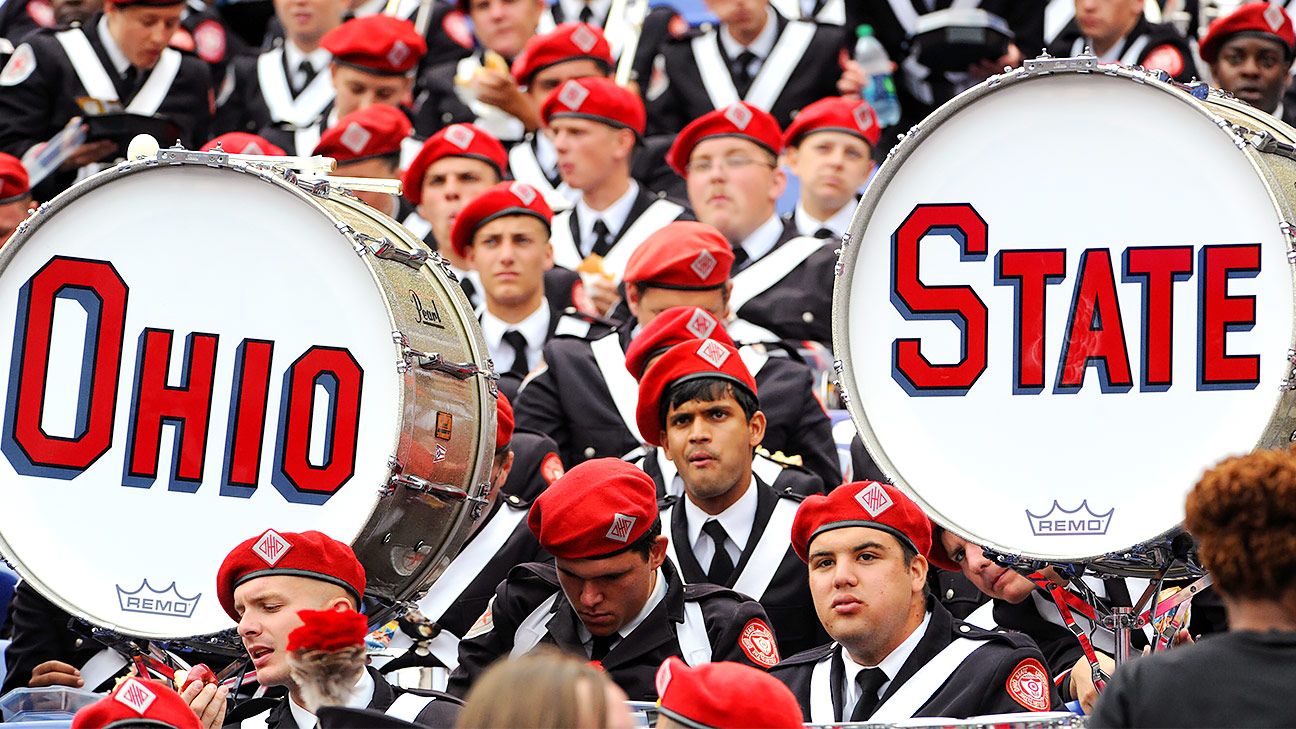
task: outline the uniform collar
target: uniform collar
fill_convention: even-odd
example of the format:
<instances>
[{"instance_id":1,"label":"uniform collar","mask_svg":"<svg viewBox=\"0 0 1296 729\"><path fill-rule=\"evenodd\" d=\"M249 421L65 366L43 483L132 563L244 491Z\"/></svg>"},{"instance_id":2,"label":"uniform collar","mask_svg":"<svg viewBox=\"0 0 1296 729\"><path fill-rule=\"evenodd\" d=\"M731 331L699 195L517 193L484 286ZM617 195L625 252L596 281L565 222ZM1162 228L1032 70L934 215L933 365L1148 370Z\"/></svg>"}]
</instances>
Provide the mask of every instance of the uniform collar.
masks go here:
<instances>
[{"instance_id":1,"label":"uniform collar","mask_svg":"<svg viewBox=\"0 0 1296 729\"><path fill-rule=\"evenodd\" d=\"M123 76L131 64L109 30L106 15L101 15L97 27L99 38L118 76Z\"/></svg>"},{"instance_id":2,"label":"uniform collar","mask_svg":"<svg viewBox=\"0 0 1296 729\"><path fill-rule=\"evenodd\" d=\"M602 26L608 17L611 6L611 0L563 0L559 0L558 4L561 8L563 17L566 22L579 22L580 10L588 4L593 14L591 20L594 25Z\"/></svg>"},{"instance_id":3,"label":"uniform collar","mask_svg":"<svg viewBox=\"0 0 1296 729\"><path fill-rule=\"evenodd\" d=\"M321 46L315 50L308 53L301 50L290 40L285 38L283 44L285 63L290 74L296 73L302 60L308 60L317 74L325 70L332 59L331 54Z\"/></svg>"},{"instance_id":4,"label":"uniform collar","mask_svg":"<svg viewBox=\"0 0 1296 729\"><path fill-rule=\"evenodd\" d=\"M717 515L713 516L704 512L689 499L686 494L681 497L687 522L689 543L696 553L696 547L705 522L712 519L719 521L729 539L737 545L739 554L744 551L750 538L757 511L757 484L753 473L752 479L743 495L733 504Z\"/></svg>"},{"instance_id":5,"label":"uniform collar","mask_svg":"<svg viewBox=\"0 0 1296 729\"><path fill-rule=\"evenodd\" d=\"M749 262L756 262L776 247L784 230L784 222L778 215L774 214L736 247L746 250Z\"/></svg>"},{"instance_id":6,"label":"uniform collar","mask_svg":"<svg viewBox=\"0 0 1296 729\"><path fill-rule=\"evenodd\" d=\"M375 683L367 668L362 673L344 706L351 708L368 708L374 697ZM290 712L298 729L315 729L319 724L316 716L297 704L290 695L287 699Z\"/></svg>"},{"instance_id":7,"label":"uniform collar","mask_svg":"<svg viewBox=\"0 0 1296 729\"><path fill-rule=\"evenodd\" d=\"M843 719L850 714L845 707L850 707L851 712L859 698L859 690L855 680L860 671L870 668L879 668L887 675L887 681L878 687L878 697L884 696L891 683L914 651L925 634L931 621L932 614L927 610L920 625L898 646L876 666L866 666L856 663L844 646L841 651L843 659Z\"/></svg>"},{"instance_id":8,"label":"uniform collar","mask_svg":"<svg viewBox=\"0 0 1296 729\"><path fill-rule=\"evenodd\" d=\"M512 325L501 320L484 307L481 313L481 327L490 351L494 354L502 351L502 338L507 331L516 330L526 338L528 353L538 353L548 334L551 315L547 300L542 298L537 309L520 322ZM500 356L494 356L496 363L500 364ZM501 366L505 371L509 368ZM511 349L508 354L512 354Z\"/></svg>"},{"instance_id":9,"label":"uniform collar","mask_svg":"<svg viewBox=\"0 0 1296 729\"><path fill-rule=\"evenodd\" d=\"M658 568L655 573L655 585L648 599L639 613L616 632L621 640L627 637L646 620L653 610L665 600L668 588L666 575L662 569ZM583 645L588 647L594 637L577 616L576 619L578 635Z\"/></svg>"},{"instance_id":10,"label":"uniform collar","mask_svg":"<svg viewBox=\"0 0 1296 729\"><path fill-rule=\"evenodd\" d=\"M854 198L825 221L818 220L808 213L801 202L797 203L794 214L794 221L799 232L803 235L814 235L819 228L827 228L832 231L837 238L841 237L848 229L856 207L857 200Z\"/></svg>"},{"instance_id":11,"label":"uniform collar","mask_svg":"<svg viewBox=\"0 0 1296 729\"><path fill-rule=\"evenodd\" d=\"M592 249L594 240L593 227L595 221L601 218L607 227L612 238L616 239L624 229L640 189L638 183L631 179L625 193L604 210L596 211L586 205L583 194L576 203L576 214L579 227L582 253L587 255Z\"/></svg>"},{"instance_id":12,"label":"uniform collar","mask_svg":"<svg viewBox=\"0 0 1296 729\"><path fill-rule=\"evenodd\" d=\"M765 26L758 36L749 45L745 46L740 43L731 35L727 26L722 25L719 36L725 52L730 59L737 59L738 55L744 51L749 51L763 61L770 55L779 36L778 23L778 17L772 7L767 5L767 20Z\"/></svg>"}]
</instances>

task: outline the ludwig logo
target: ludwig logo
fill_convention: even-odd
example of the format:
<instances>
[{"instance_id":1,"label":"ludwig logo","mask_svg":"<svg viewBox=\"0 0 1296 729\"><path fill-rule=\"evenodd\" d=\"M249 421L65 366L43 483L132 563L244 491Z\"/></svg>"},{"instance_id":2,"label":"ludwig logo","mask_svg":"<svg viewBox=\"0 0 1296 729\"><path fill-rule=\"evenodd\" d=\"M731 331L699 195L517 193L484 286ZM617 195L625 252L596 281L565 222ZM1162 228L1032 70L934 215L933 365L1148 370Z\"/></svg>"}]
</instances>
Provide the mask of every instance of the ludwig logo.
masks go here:
<instances>
[{"instance_id":1,"label":"ludwig logo","mask_svg":"<svg viewBox=\"0 0 1296 729\"><path fill-rule=\"evenodd\" d=\"M1063 509L1055 499L1049 511L1042 515L1036 515L1028 509L1026 513L1035 536L1063 536L1105 535L1114 512L1114 507L1103 514L1096 514L1089 507L1086 500L1073 510Z\"/></svg>"},{"instance_id":2,"label":"ludwig logo","mask_svg":"<svg viewBox=\"0 0 1296 729\"><path fill-rule=\"evenodd\" d=\"M180 595L174 581L164 590L158 591L146 580L134 591L124 590L121 585L115 585L121 610L128 612L134 612L185 618L191 618L201 594L186 598Z\"/></svg>"}]
</instances>

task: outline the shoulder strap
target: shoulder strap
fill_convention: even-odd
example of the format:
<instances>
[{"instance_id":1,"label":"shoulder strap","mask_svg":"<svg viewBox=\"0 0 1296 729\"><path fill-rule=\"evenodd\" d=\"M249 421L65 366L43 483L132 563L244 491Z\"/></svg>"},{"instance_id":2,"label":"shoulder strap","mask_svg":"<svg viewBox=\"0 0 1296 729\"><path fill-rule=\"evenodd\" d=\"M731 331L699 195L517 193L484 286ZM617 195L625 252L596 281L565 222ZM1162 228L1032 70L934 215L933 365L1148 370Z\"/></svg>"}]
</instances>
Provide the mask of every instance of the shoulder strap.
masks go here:
<instances>
[{"instance_id":1,"label":"shoulder strap","mask_svg":"<svg viewBox=\"0 0 1296 729\"><path fill-rule=\"evenodd\" d=\"M825 725L835 724L838 720L834 713L832 696L835 689L831 684L831 670L832 660L838 648L835 643L826 657L817 662L812 670L809 693L809 704L810 724Z\"/></svg>"},{"instance_id":2,"label":"shoulder strap","mask_svg":"<svg viewBox=\"0 0 1296 729\"><path fill-rule=\"evenodd\" d=\"M490 561L529 512L525 509L515 509L506 504L499 508L489 521L458 554L445 570L432 584L430 589L418 602L419 611L430 621L437 622L479 574L481 566Z\"/></svg>"},{"instance_id":3,"label":"shoulder strap","mask_svg":"<svg viewBox=\"0 0 1296 729\"><path fill-rule=\"evenodd\" d=\"M553 14L554 10L552 6L547 6L542 13L537 24L535 35L537 36L549 33L555 29L557 24Z\"/></svg>"},{"instance_id":4,"label":"shoulder strap","mask_svg":"<svg viewBox=\"0 0 1296 729\"><path fill-rule=\"evenodd\" d=\"M541 192L547 202L554 211L565 211L572 207L571 201L560 192L549 180L542 168L531 145L524 141L513 145L508 152L510 169L515 179L528 183ZM557 259L557 251L555 247L555 265L567 266ZM551 225L556 234L557 228ZM577 257L576 264L581 260Z\"/></svg>"},{"instance_id":5,"label":"shoulder strap","mask_svg":"<svg viewBox=\"0 0 1296 729\"><path fill-rule=\"evenodd\" d=\"M689 666L698 666L712 662L713 653L709 637L706 628L704 615L701 606L698 602L686 600L684 604L684 620L677 630L677 639L681 649L682 658Z\"/></svg>"},{"instance_id":6,"label":"shoulder strap","mask_svg":"<svg viewBox=\"0 0 1296 729\"><path fill-rule=\"evenodd\" d=\"M590 343L596 362L610 393L616 408L628 430L638 442L644 442L638 430L636 413L638 390L638 384L625 368L625 358L617 334L614 332Z\"/></svg>"},{"instance_id":7,"label":"shoulder strap","mask_svg":"<svg viewBox=\"0 0 1296 729\"><path fill-rule=\"evenodd\" d=\"M766 353L757 350L750 346L743 346L739 348L740 358L746 366L750 374L754 377L760 372L768 361L769 357Z\"/></svg>"},{"instance_id":8,"label":"shoulder strap","mask_svg":"<svg viewBox=\"0 0 1296 729\"><path fill-rule=\"evenodd\" d=\"M846 21L845 6L845 0L828 0L821 11L814 19L815 21L827 24L836 25L845 25Z\"/></svg>"},{"instance_id":9,"label":"shoulder strap","mask_svg":"<svg viewBox=\"0 0 1296 729\"><path fill-rule=\"evenodd\" d=\"M131 662L117 650L105 647L96 653L81 667L80 672L84 687L89 690L93 690L102 684Z\"/></svg>"},{"instance_id":10,"label":"shoulder strap","mask_svg":"<svg viewBox=\"0 0 1296 729\"><path fill-rule=\"evenodd\" d=\"M799 236L779 246L732 278L733 286L729 304L731 311L737 312L749 301L764 292L784 278L793 270L826 244L822 240L807 236Z\"/></svg>"},{"instance_id":11,"label":"shoulder strap","mask_svg":"<svg viewBox=\"0 0 1296 729\"><path fill-rule=\"evenodd\" d=\"M558 213L553 218L550 225L551 232L550 241L554 258L554 265L574 270L581 264L582 258L576 243L571 233L570 218L575 214L573 210L569 209Z\"/></svg>"},{"instance_id":12,"label":"shoulder strap","mask_svg":"<svg viewBox=\"0 0 1296 729\"><path fill-rule=\"evenodd\" d=\"M750 103L762 109L771 109L778 100L793 72L801 66L800 62L816 33L816 24L807 22L789 21L779 36L772 51L762 64L745 98Z\"/></svg>"},{"instance_id":13,"label":"shoulder strap","mask_svg":"<svg viewBox=\"0 0 1296 729\"><path fill-rule=\"evenodd\" d=\"M516 658L526 654L538 645L547 633L546 625L550 614L561 592L560 587L556 592L543 602L520 623L514 635L514 644L510 654L510 658Z\"/></svg>"},{"instance_id":14,"label":"shoulder strap","mask_svg":"<svg viewBox=\"0 0 1296 729\"><path fill-rule=\"evenodd\" d=\"M639 217L630 223L628 227L615 243L604 260L604 270L614 275L619 280L631 255L652 234L677 218L684 212L684 208L676 203L663 199L659 199L650 204Z\"/></svg>"},{"instance_id":15,"label":"shoulder strap","mask_svg":"<svg viewBox=\"0 0 1296 729\"><path fill-rule=\"evenodd\" d=\"M307 127L317 121L334 97L334 90L330 74L321 72L313 79L295 100L292 96L282 62L283 48L279 47L261 54L257 61L257 76L261 93L273 121L287 123L295 127ZM299 154L309 154L313 149L313 145L309 150L295 150Z\"/></svg>"},{"instance_id":16,"label":"shoulder strap","mask_svg":"<svg viewBox=\"0 0 1296 729\"><path fill-rule=\"evenodd\" d=\"M156 113L169 92L181 66L181 53L173 49L168 48L163 50L162 54L143 85L126 108L127 112L150 116Z\"/></svg>"},{"instance_id":17,"label":"shoulder strap","mask_svg":"<svg viewBox=\"0 0 1296 729\"><path fill-rule=\"evenodd\" d=\"M246 718L240 722L240 729L265 729L268 725L269 716L273 708L264 711L259 714Z\"/></svg>"},{"instance_id":18,"label":"shoulder strap","mask_svg":"<svg viewBox=\"0 0 1296 729\"><path fill-rule=\"evenodd\" d=\"M980 641L967 638L957 638L937 655L914 674L891 695L869 718L869 723L887 723L912 718L963 662L972 653L988 644L988 641Z\"/></svg>"},{"instance_id":19,"label":"shoulder strap","mask_svg":"<svg viewBox=\"0 0 1296 729\"><path fill-rule=\"evenodd\" d=\"M999 627L993 616L994 601L990 600L980 606L969 615L962 621L985 630L995 630Z\"/></svg>"},{"instance_id":20,"label":"shoulder strap","mask_svg":"<svg viewBox=\"0 0 1296 729\"><path fill-rule=\"evenodd\" d=\"M758 601L762 599L787 551L792 523L797 511L798 502L780 497L743 571L734 583L733 589Z\"/></svg>"},{"instance_id":21,"label":"shoulder strap","mask_svg":"<svg viewBox=\"0 0 1296 729\"><path fill-rule=\"evenodd\" d=\"M1044 37L1046 44L1054 41L1074 16L1075 9L1074 0L1049 0L1045 10L1045 18Z\"/></svg>"},{"instance_id":22,"label":"shoulder strap","mask_svg":"<svg viewBox=\"0 0 1296 729\"><path fill-rule=\"evenodd\" d=\"M770 0L769 4L773 6L777 12L785 18L792 19L796 19L801 18L803 14L798 0Z\"/></svg>"},{"instance_id":23,"label":"shoulder strap","mask_svg":"<svg viewBox=\"0 0 1296 729\"><path fill-rule=\"evenodd\" d=\"M752 470L754 474L766 483L772 486L782 473L784 466L762 454L757 454L753 457L752 464Z\"/></svg>"},{"instance_id":24,"label":"shoulder strap","mask_svg":"<svg viewBox=\"0 0 1296 729\"><path fill-rule=\"evenodd\" d=\"M409 692L404 692L397 696L393 702L384 713L385 715L408 722L414 723L419 714L431 703L436 699L436 697L419 695Z\"/></svg>"},{"instance_id":25,"label":"shoulder strap","mask_svg":"<svg viewBox=\"0 0 1296 729\"><path fill-rule=\"evenodd\" d=\"M694 37L690 43L693 55L702 79L703 86L709 97L713 108L720 109L727 107L739 101L739 96L729 71L720 54L717 29Z\"/></svg>"},{"instance_id":26,"label":"shoulder strap","mask_svg":"<svg viewBox=\"0 0 1296 729\"><path fill-rule=\"evenodd\" d=\"M669 495L682 496L682 494L675 492L673 489L675 478L679 473L673 461L666 457L664 448L654 448L658 463L659 471L663 480L663 487L666 494Z\"/></svg>"},{"instance_id":27,"label":"shoulder strap","mask_svg":"<svg viewBox=\"0 0 1296 729\"><path fill-rule=\"evenodd\" d=\"M671 562L676 567L676 571L680 578L681 582L687 582L679 568L680 562L677 550L677 546L674 539L669 538L671 531L671 523L673 516L673 510L674 506L673 504L660 511L659 518L662 524L662 532L668 536L667 555Z\"/></svg>"},{"instance_id":28,"label":"shoulder strap","mask_svg":"<svg viewBox=\"0 0 1296 729\"><path fill-rule=\"evenodd\" d=\"M1137 64L1143 52L1147 47L1150 41L1150 36L1146 33L1137 37L1120 57L1120 64L1128 66L1138 65Z\"/></svg>"},{"instance_id":29,"label":"shoulder strap","mask_svg":"<svg viewBox=\"0 0 1296 729\"><path fill-rule=\"evenodd\" d=\"M919 16L911 0L887 0L898 22L904 30L907 36L912 37L916 29Z\"/></svg>"},{"instance_id":30,"label":"shoulder strap","mask_svg":"<svg viewBox=\"0 0 1296 729\"><path fill-rule=\"evenodd\" d=\"M118 101L119 97L110 77L86 36L85 31L79 28L72 28L55 34L56 38L64 49L83 87L90 97L105 101Z\"/></svg>"}]
</instances>

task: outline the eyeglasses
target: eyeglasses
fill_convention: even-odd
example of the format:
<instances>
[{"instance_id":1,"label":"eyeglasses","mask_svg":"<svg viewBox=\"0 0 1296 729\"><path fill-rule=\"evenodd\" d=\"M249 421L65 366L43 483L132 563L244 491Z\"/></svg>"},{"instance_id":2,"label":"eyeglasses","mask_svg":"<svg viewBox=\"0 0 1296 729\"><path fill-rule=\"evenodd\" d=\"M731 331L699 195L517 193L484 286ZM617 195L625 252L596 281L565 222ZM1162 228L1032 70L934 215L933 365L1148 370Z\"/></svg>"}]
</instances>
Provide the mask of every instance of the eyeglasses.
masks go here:
<instances>
[{"instance_id":1,"label":"eyeglasses","mask_svg":"<svg viewBox=\"0 0 1296 729\"><path fill-rule=\"evenodd\" d=\"M726 171L735 171L757 164L771 168L775 167L773 163L747 156L739 155L731 155L717 159L705 158L689 162L685 169L690 174L705 174L717 168Z\"/></svg>"}]
</instances>

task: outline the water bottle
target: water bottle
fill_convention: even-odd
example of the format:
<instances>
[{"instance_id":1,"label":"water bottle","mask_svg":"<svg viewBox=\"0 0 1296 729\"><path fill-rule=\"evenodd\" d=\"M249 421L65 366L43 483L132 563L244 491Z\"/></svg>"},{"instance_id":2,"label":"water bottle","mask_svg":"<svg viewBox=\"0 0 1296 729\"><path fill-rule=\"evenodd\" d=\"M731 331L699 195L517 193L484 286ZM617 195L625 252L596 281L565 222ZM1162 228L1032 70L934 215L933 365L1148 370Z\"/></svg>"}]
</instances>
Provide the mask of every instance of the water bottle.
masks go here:
<instances>
[{"instance_id":1,"label":"water bottle","mask_svg":"<svg viewBox=\"0 0 1296 729\"><path fill-rule=\"evenodd\" d=\"M892 64L886 51L874 35L872 26L865 24L858 27L856 31L857 39L855 50L855 58L868 78L868 82L863 92L864 99L872 106L882 127L889 127L899 122L901 112L891 72Z\"/></svg>"}]
</instances>

